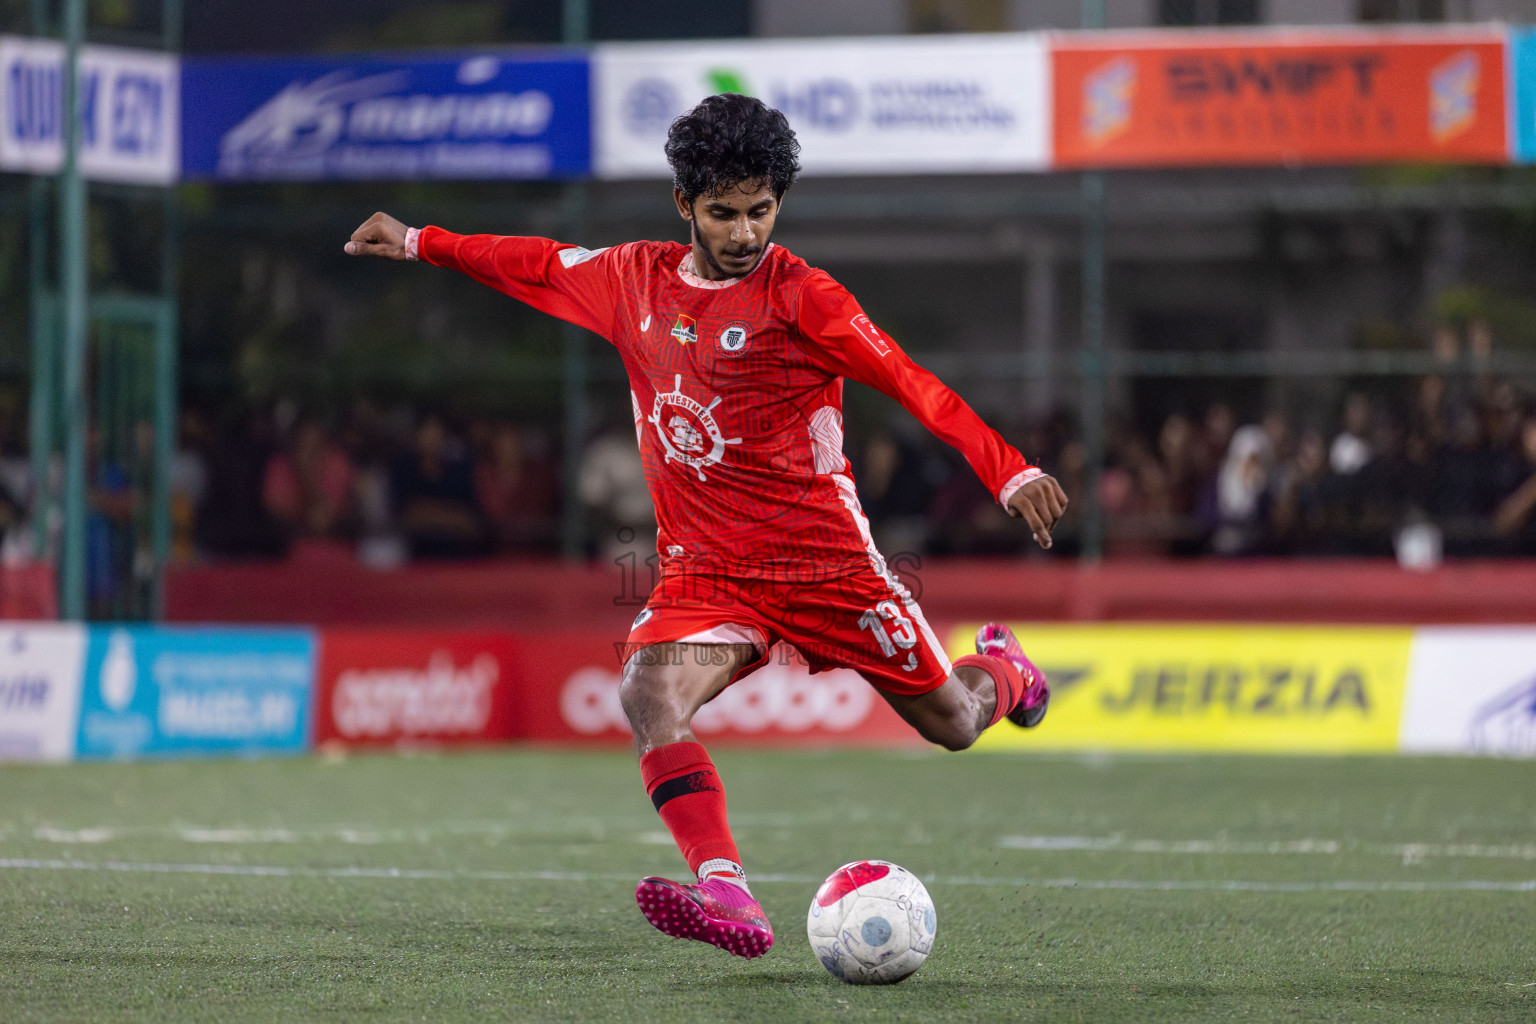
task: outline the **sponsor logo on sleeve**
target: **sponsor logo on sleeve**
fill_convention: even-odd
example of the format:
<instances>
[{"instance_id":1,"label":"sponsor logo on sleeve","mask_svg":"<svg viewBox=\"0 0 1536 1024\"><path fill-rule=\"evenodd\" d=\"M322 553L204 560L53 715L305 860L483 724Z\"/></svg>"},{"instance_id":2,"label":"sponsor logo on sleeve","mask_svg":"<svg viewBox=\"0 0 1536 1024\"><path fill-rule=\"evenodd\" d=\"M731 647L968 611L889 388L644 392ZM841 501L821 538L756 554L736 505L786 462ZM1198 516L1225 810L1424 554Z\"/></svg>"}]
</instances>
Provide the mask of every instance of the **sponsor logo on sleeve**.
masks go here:
<instances>
[{"instance_id":1,"label":"sponsor logo on sleeve","mask_svg":"<svg viewBox=\"0 0 1536 1024\"><path fill-rule=\"evenodd\" d=\"M890 351L889 344L878 328L874 326L867 315L861 313L851 319L850 324L880 357L886 357Z\"/></svg>"},{"instance_id":2,"label":"sponsor logo on sleeve","mask_svg":"<svg viewBox=\"0 0 1536 1024\"><path fill-rule=\"evenodd\" d=\"M607 251L607 247L596 250L590 250L579 247L563 249L559 254L560 261L565 268L569 269L586 262Z\"/></svg>"}]
</instances>

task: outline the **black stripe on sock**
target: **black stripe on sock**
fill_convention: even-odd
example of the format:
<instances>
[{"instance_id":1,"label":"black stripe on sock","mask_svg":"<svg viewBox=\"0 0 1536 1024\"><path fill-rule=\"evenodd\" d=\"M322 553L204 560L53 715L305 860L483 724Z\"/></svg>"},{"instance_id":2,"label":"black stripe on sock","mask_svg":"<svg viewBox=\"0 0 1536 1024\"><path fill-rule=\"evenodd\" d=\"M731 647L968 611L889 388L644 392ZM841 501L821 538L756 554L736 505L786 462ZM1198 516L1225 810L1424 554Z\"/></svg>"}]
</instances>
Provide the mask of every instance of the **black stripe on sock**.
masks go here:
<instances>
[{"instance_id":1,"label":"black stripe on sock","mask_svg":"<svg viewBox=\"0 0 1536 1024\"><path fill-rule=\"evenodd\" d=\"M720 787L714 780L714 772L701 771L672 779L660 784L653 790L651 797L655 808L659 811L664 804L677 797L699 792L721 792Z\"/></svg>"}]
</instances>

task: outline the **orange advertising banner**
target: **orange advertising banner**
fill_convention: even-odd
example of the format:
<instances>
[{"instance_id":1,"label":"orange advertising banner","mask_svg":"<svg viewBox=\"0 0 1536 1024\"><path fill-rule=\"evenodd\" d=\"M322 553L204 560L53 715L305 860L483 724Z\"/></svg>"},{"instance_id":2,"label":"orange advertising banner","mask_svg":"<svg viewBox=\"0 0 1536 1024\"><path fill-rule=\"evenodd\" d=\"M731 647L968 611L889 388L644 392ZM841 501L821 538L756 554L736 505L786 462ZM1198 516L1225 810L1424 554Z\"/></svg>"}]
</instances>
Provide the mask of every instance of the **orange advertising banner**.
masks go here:
<instances>
[{"instance_id":1,"label":"orange advertising banner","mask_svg":"<svg viewBox=\"0 0 1536 1024\"><path fill-rule=\"evenodd\" d=\"M1499 31L1419 33L1342 32L1122 34L1058 40L1052 45L1055 166L1068 168L1193 165L1336 164L1400 161L1507 163L1504 38Z\"/></svg>"}]
</instances>

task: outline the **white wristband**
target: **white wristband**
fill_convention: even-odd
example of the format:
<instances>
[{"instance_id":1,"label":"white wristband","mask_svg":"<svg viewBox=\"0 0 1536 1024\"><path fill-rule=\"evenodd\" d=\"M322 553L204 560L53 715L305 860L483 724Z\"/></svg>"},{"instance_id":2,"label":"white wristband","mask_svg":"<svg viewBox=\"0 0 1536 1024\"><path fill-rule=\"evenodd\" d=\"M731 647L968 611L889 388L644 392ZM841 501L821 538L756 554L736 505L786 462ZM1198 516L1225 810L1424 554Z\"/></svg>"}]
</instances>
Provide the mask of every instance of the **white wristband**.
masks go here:
<instances>
[{"instance_id":1,"label":"white wristband","mask_svg":"<svg viewBox=\"0 0 1536 1024\"><path fill-rule=\"evenodd\" d=\"M998 496L1000 503L1006 507L1014 493L1027 483L1033 480L1046 475L1039 467L1031 467L1011 478L999 491Z\"/></svg>"},{"instance_id":2,"label":"white wristband","mask_svg":"<svg viewBox=\"0 0 1536 1024\"><path fill-rule=\"evenodd\" d=\"M413 261L419 260L418 247L419 243L420 229L411 227L406 230L405 243L406 259Z\"/></svg>"}]
</instances>

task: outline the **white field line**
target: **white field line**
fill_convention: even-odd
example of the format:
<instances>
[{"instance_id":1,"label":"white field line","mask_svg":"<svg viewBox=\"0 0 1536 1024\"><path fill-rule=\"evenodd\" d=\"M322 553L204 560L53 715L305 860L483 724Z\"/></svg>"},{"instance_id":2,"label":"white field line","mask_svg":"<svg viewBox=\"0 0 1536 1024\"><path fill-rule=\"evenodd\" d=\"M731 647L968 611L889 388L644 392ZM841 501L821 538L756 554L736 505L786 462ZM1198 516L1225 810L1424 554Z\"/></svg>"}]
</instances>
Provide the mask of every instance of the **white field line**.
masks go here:
<instances>
[{"instance_id":1,"label":"white field line","mask_svg":"<svg viewBox=\"0 0 1536 1024\"><path fill-rule=\"evenodd\" d=\"M125 839L162 839L197 844L283 844L337 842L358 845L428 842L448 836L496 837L501 838L545 834L582 835L603 838L611 834L611 825L599 821L570 819L541 825L500 821L444 823L408 829L386 829L367 827L294 828L284 827L126 826L97 826L77 828L0 826L0 842L28 838L44 842L93 845Z\"/></svg>"},{"instance_id":2,"label":"white field line","mask_svg":"<svg viewBox=\"0 0 1536 1024\"><path fill-rule=\"evenodd\" d=\"M279 878L300 878L518 882L541 881L581 883L634 882L634 874L545 871L510 872L370 867L313 868L309 867L108 861L90 862L67 860L0 858L0 870L35 871L65 871ZM975 887L1155 891L1202 891L1271 893L1360 892L1364 893L1485 891L1494 892L1536 892L1536 880L1516 881L1457 880L1447 881L1393 882L1343 880L1308 882L1148 880L1054 878L998 878L967 876L931 876L930 884ZM815 886L822 880L810 876L766 874L752 877L755 883Z\"/></svg>"},{"instance_id":3,"label":"white field line","mask_svg":"<svg viewBox=\"0 0 1536 1024\"><path fill-rule=\"evenodd\" d=\"M420 844L451 836L511 839L536 835L577 835L594 840L628 838L642 845L671 845L670 835L659 831L635 832L593 819L569 820L543 823L518 823L491 820L446 822L406 829L337 826L324 828L169 826L97 826L74 828L40 826L28 829L13 825L0 825L0 842L24 839L67 845L94 845L132 838L161 839L203 845L296 844L338 842L349 845ZM1496 859L1536 861L1536 843L1371 843L1348 840L1313 838L1273 841L1139 839L1122 837L1026 835L999 837L996 845L1004 849L1044 852L1111 852L1153 855L1231 855L1264 856L1359 854L1389 856L1410 864L1432 859Z\"/></svg>"},{"instance_id":4,"label":"white field line","mask_svg":"<svg viewBox=\"0 0 1536 1024\"><path fill-rule=\"evenodd\" d=\"M1003 836L996 843L1003 849L1051 852L1113 852L1147 854L1245 855L1335 855L1353 853L1393 856L1409 863L1432 858L1482 858L1536 860L1536 844L1502 844L1370 843L1324 839L1308 839L1284 841L1176 840L1131 839L1119 837L1048 836Z\"/></svg>"}]
</instances>

